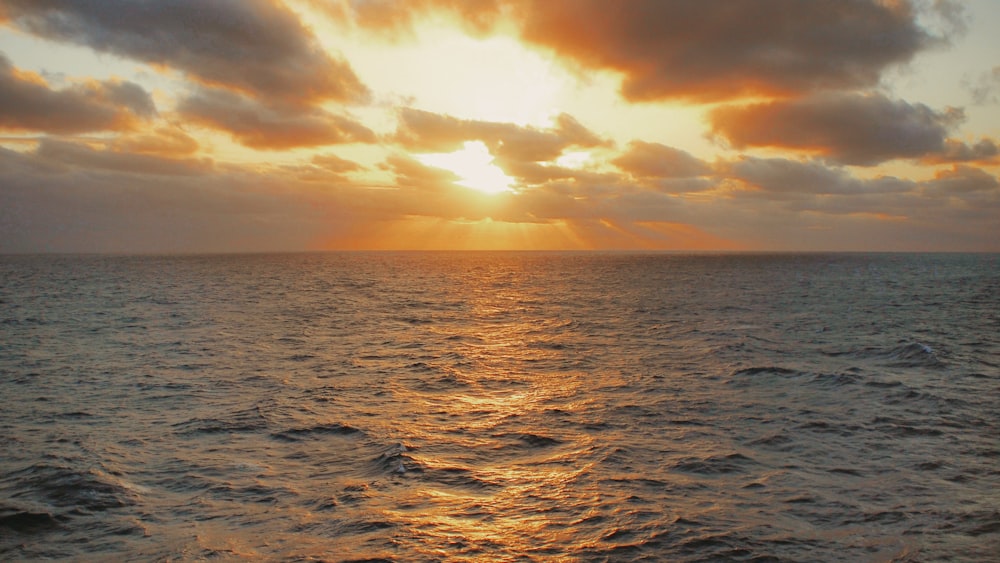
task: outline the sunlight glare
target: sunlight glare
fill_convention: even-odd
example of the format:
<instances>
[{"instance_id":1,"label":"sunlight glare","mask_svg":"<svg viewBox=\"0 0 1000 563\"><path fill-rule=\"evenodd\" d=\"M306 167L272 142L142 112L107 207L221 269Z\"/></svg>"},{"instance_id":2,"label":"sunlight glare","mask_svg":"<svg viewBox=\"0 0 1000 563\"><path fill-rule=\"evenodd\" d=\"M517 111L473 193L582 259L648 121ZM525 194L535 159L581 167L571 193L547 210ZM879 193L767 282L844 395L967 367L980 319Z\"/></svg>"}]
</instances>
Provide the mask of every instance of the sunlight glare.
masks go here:
<instances>
[{"instance_id":1,"label":"sunlight glare","mask_svg":"<svg viewBox=\"0 0 1000 563\"><path fill-rule=\"evenodd\" d=\"M499 167L494 164L494 158L484 143L480 141L466 141L461 150L450 153L438 153L418 155L418 160L424 164L448 170L458 175L460 179L456 184L488 194L492 194L510 191L514 179L506 175Z\"/></svg>"},{"instance_id":2,"label":"sunlight glare","mask_svg":"<svg viewBox=\"0 0 1000 563\"><path fill-rule=\"evenodd\" d=\"M591 159L591 155L590 151L570 151L564 153L554 161L555 164L562 167L572 169L581 169Z\"/></svg>"}]
</instances>

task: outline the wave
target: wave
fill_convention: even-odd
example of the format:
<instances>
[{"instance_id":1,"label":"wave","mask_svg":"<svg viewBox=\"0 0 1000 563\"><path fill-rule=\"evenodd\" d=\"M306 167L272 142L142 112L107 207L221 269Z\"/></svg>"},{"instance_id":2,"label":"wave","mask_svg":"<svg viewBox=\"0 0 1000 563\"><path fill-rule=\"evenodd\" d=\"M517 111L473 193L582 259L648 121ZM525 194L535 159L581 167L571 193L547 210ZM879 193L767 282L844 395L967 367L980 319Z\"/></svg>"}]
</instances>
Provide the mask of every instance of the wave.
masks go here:
<instances>
[{"instance_id":1,"label":"wave","mask_svg":"<svg viewBox=\"0 0 1000 563\"><path fill-rule=\"evenodd\" d=\"M401 475L410 472L422 472L423 468L421 464L408 453L412 451L412 446L408 446L402 443L397 443L390 447L376 458L374 462L380 473L384 473L397 474Z\"/></svg>"},{"instance_id":2,"label":"wave","mask_svg":"<svg viewBox=\"0 0 1000 563\"><path fill-rule=\"evenodd\" d=\"M767 375L782 376L795 376L802 375L802 372L786 368L771 366L760 366L741 369L733 373L733 377L743 377Z\"/></svg>"},{"instance_id":3,"label":"wave","mask_svg":"<svg viewBox=\"0 0 1000 563\"><path fill-rule=\"evenodd\" d=\"M492 437L512 442L517 445L524 446L533 449L540 449L552 447L563 443L561 440L540 434L525 432L518 432L514 433L505 433L493 434Z\"/></svg>"},{"instance_id":4,"label":"wave","mask_svg":"<svg viewBox=\"0 0 1000 563\"><path fill-rule=\"evenodd\" d=\"M259 406L255 405L253 407L233 412L229 416L222 418L193 418L187 421L172 424L178 434L187 435L251 432L267 429L268 423Z\"/></svg>"},{"instance_id":5,"label":"wave","mask_svg":"<svg viewBox=\"0 0 1000 563\"><path fill-rule=\"evenodd\" d=\"M298 442L307 439L325 435L349 436L363 433L360 429L344 424L335 423L331 424L322 424L308 427L294 428L278 432L272 433L271 437L279 440L291 442Z\"/></svg>"},{"instance_id":6,"label":"wave","mask_svg":"<svg viewBox=\"0 0 1000 563\"><path fill-rule=\"evenodd\" d=\"M36 464L10 475L16 482L17 496L33 495L51 506L96 512L135 505L139 499L141 488L127 482L121 478L96 468L81 470L45 464Z\"/></svg>"},{"instance_id":7,"label":"wave","mask_svg":"<svg viewBox=\"0 0 1000 563\"><path fill-rule=\"evenodd\" d=\"M59 515L54 515L48 512L17 511L10 514L0 516L0 528L5 528L12 531L22 533L34 533L46 531L57 528L70 520L67 516Z\"/></svg>"},{"instance_id":8,"label":"wave","mask_svg":"<svg viewBox=\"0 0 1000 563\"><path fill-rule=\"evenodd\" d=\"M866 347L855 350L831 352L825 354L832 357L845 357L873 361L888 367L921 368L939 368L945 366L937 351L927 344L914 341L910 342L902 341L895 346L889 347Z\"/></svg>"},{"instance_id":9,"label":"wave","mask_svg":"<svg viewBox=\"0 0 1000 563\"><path fill-rule=\"evenodd\" d=\"M672 465L672 469L680 472L704 475L716 475L743 472L747 467L755 464L753 459L738 453L733 453L726 455L718 455L686 458Z\"/></svg>"}]
</instances>

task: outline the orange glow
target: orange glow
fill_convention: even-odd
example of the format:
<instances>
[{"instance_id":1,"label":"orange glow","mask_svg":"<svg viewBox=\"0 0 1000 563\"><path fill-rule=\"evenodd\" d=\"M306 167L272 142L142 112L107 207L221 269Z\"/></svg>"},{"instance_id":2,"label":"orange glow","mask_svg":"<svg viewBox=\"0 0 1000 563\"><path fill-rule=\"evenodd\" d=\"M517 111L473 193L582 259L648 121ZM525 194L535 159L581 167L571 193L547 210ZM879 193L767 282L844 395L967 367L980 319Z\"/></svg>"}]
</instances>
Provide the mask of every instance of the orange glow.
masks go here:
<instances>
[{"instance_id":1,"label":"orange glow","mask_svg":"<svg viewBox=\"0 0 1000 563\"><path fill-rule=\"evenodd\" d=\"M442 153L419 155L418 160L427 165L445 169L455 173L460 179L456 184L489 194L511 191L514 179L506 175L499 167L494 164L494 158L482 141L466 141L461 150L450 153Z\"/></svg>"},{"instance_id":2,"label":"orange glow","mask_svg":"<svg viewBox=\"0 0 1000 563\"><path fill-rule=\"evenodd\" d=\"M388 250L609 250L624 249L669 250L750 250L750 245L714 235L689 224L653 221L622 224L607 219L598 221L569 221L563 220L541 223L518 223L485 219L474 221L452 220L414 216L392 221L383 221L318 241L314 249Z\"/></svg>"},{"instance_id":3,"label":"orange glow","mask_svg":"<svg viewBox=\"0 0 1000 563\"><path fill-rule=\"evenodd\" d=\"M429 217L408 217L400 220L378 222L342 235L322 240L315 246L319 249L400 250L575 250L589 248L564 222L540 223L513 223L485 219L478 221L460 221L440 219Z\"/></svg>"},{"instance_id":4,"label":"orange glow","mask_svg":"<svg viewBox=\"0 0 1000 563\"><path fill-rule=\"evenodd\" d=\"M34 72L16 68L11 69L11 75L15 80L49 88L48 82L40 75Z\"/></svg>"},{"instance_id":5,"label":"orange glow","mask_svg":"<svg viewBox=\"0 0 1000 563\"><path fill-rule=\"evenodd\" d=\"M682 223L666 222L640 222L636 224L659 235L658 244L659 248L669 248L689 250L747 250L748 246L743 243L718 237L694 226Z\"/></svg>"}]
</instances>

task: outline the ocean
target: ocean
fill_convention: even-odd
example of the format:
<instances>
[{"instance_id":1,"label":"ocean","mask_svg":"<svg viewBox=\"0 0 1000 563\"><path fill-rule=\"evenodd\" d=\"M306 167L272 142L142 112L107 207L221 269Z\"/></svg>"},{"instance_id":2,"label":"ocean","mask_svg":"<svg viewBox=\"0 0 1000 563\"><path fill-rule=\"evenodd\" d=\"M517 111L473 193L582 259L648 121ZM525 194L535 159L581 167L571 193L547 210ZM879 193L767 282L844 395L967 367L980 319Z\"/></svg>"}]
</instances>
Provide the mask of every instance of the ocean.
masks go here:
<instances>
[{"instance_id":1,"label":"ocean","mask_svg":"<svg viewBox=\"0 0 1000 563\"><path fill-rule=\"evenodd\" d=\"M845 561L1000 561L1000 256L987 254L675 254L516 252L359 252L205 256L2 256L0 267L0 559L96 561Z\"/></svg>"}]
</instances>

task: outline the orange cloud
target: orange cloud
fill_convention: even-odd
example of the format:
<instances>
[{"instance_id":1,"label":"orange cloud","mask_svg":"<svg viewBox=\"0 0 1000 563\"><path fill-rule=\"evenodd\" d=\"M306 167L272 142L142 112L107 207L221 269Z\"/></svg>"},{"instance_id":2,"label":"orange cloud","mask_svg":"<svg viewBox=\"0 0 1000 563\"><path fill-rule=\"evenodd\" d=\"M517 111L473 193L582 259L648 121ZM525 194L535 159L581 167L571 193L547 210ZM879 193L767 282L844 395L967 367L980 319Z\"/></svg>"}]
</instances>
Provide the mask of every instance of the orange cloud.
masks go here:
<instances>
[{"instance_id":1,"label":"orange cloud","mask_svg":"<svg viewBox=\"0 0 1000 563\"><path fill-rule=\"evenodd\" d=\"M176 127L159 127L150 132L143 132L121 135L112 142L114 149L120 152L127 152L167 156L181 156L194 154L199 148L199 144L193 137Z\"/></svg>"},{"instance_id":2,"label":"orange cloud","mask_svg":"<svg viewBox=\"0 0 1000 563\"><path fill-rule=\"evenodd\" d=\"M611 162L634 177L647 178L683 178L709 175L711 169L706 163L684 151L657 143L651 143L640 141L632 141L627 152Z\"/></svg>"},{"instance_id":3,"label":"orange cloud","mask_svg":"<svg viewBox=\"0 0 1000 563\"><path fill-rule=\"evenodd\" d=\"M917 52L942 42L917 25L915 10L908 1L852 0L765 0L725 3L653 0L617 0L610 4L605 0L418 0L376 0L349 4L357 24L395 34L408 28L417 14L433 9L453 12L480 30L505 13L518 25L523 39L551 49L585 67L613 70L622 73L622 95L631 102L670 99L707 102L754 96L792 96L829 89L851 89L875 86L883 70L892 65L908 62ZM960 5L942 1L934 5L939 12L960 12Z\"/></svg>"},{"instance_id":4,"label":"orange cloud","mask_svg":"<svg viewBox=\"0 0 1000 563\"><path fill-rule=\"evenodd\" d=\"M327 145L358 142L370 143L376 140L373 132L357 121L346 116L333 114L318 108L278 105L265 105L255 100L226 91L203 89L179 103L177 112L190 122L230 133L236 141L246 146L259 149L285 149L295 147Z\"/></svg>"},{"instance_id":5,"label":"orange cloud","mask_svg":"<svg viewBox=\"0 0 1000 563\"><path fill-rule=\"evenodd\" d=\"M254 97L291 104L333 100L347 102L363 100L370 94L347 62L324 51L308 28L281 2L269 0L241 0L237 2L206 2L202 0L176 0L169 2L136 2L128 0L107 0L84 3L66 1L4 0L0 14L11 25L45 38L88 46L96 50L181 70L197 82L246 93Z\"/></svg>"},{"instance_id":6,"label":"orange cloud","mask_svg":"<svg viewBox=\"0 0 1000 563\"><path fill-rule=\"evenodd\" d=\"M80 83L58 90L50 88L43 78L35 74L16 69L4 55L0 52L0 129L19 131L37 131L68 134L98 131L124 131L136 128L139 122L153 117L156 112L152 99L146 91L132 82L120 81L91 81Z\"/></svg>"},{"instance_id":7,"label":"orange cloud","mask_svg":"<svg viewBox=\"0 0 1000 563\"><path fill-rule=\"evenodd\" d=\"M410 150L425 152L448 152L459 149L465 141L478 140L484 142L495 156L524 161L548 161L556 158L567 148L572 146L590 147L608 144L595 134L584 127L569 114L558 115L554 127L547 129L519 126L514 124L461 119L450 116L404 107L399 113L400 121L394 140Z\"/></svg>"},{"instance_id":8,"label":"orange cloud","mask_svg":"<svg viewBox=\"0 0 1000 563\"><path fill-rule=\"evenodd\" d=\"M1000 204L1000 181L994 176L979 168L965 165L955 165L948 169L938 171L933 179L924 183L925 187L934 193L943 195L956 196L971 194L976 192L991 194L996 204Z\"/></svg>"},{"instance_id":9,"label":"orange cloud","mask_svg":"<svg viewBox=\"0 0 1000 563\"><path fill-rule=\"evenodd\" d=\"M345 173L364 169L364 167L353 161L341 158L332 154L319 154L312 157L311 162L315 165L323 168L331 172L338 173Z\"/></svg>"}]
</instances>

